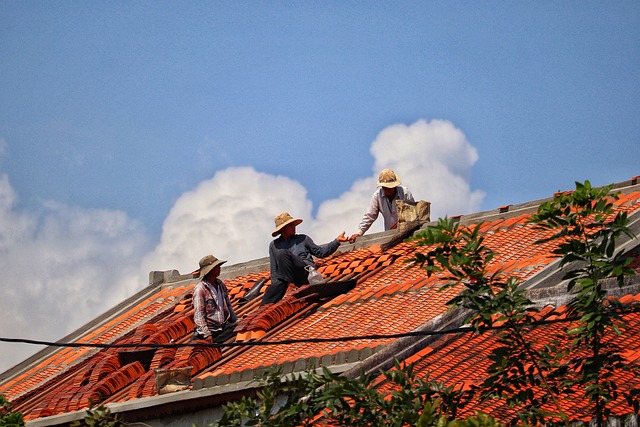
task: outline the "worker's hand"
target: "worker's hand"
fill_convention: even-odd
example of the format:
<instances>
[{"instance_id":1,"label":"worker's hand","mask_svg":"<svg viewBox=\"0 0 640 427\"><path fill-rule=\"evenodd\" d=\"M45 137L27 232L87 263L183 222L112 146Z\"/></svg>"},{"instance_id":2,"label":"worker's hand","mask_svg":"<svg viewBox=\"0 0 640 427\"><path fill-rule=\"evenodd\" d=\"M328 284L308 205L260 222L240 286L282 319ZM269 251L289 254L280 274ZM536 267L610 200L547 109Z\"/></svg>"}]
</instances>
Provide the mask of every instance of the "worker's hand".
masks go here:
<instances>
[{"instance_id":1,"label":"worker's hand","mask_svg":"<svg viewBox=\"0 0 640 427\"><path fill-rule=\"evenodd\" d=\"M349 237L348 239L345 235L345 231L344 231L335 239L339 242L345 242L349 241Z\"/></svg>"},{"instance_id":2,"label":"worker's hand","mask_svg":"<svg viewBox=\"0 0 640 427\"><path fill-rule=\"evenodd\" d=\"M350 243L354 243L357 237L361 236L363 234L359 233L355 233L349 237L348 240Z\"/></svg>"}]
</instances>

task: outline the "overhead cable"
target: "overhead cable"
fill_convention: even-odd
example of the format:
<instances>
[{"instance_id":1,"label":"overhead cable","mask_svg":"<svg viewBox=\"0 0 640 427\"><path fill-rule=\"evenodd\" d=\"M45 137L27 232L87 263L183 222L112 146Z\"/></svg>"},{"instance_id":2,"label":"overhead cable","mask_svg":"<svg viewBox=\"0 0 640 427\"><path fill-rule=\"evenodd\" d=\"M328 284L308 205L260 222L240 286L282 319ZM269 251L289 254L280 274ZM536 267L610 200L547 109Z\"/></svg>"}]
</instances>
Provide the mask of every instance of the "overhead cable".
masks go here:
<instances>
[{"instance_id":1,"label":"overhead cable","mask_svg":"<svg viewBox=\"0 0 640 427\"><path fill-rule=\"evenodd\" d=\"M29 344L56 347L87 348L119 348L123 349L132 348L138 349L143 348L151 349L189 347L241 347L264 346L273 346L306 343L318 343L341 342L363 340L371 340L394 339L410 337L433 336L476 332L475 328L468 326L448 329L416 331L388 334L375 334L326 338L312 338L292 339L273 341L249 341L225 343L206 343L198 342L176 343L134 343L114 344L79 342L53 342L20 338L8 338L0 337L0 342ZM556 319L517 324L523 327L544 325L557 323L574 321L578 318L558 318ZM513 326L503 324L483 329L481 330L499 330L506 329Z\"/></svg>"}]
</instances>

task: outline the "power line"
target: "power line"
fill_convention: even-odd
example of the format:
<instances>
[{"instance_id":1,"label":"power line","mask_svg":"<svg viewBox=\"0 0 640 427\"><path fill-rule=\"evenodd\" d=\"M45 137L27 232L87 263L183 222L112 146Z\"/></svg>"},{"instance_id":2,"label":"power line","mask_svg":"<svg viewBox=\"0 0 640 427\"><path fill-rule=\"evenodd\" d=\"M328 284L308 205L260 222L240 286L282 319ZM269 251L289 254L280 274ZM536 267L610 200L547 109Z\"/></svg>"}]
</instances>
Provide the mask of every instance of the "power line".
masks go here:
<instances>
[{"instance_id":1,"label":"power line","mask_svg":"<svg viewBox=\"0 0 640 427\"><path fill-rule=\"evenodd\" d=\"M313 338L293 339L274 341L254 341L223 343L196 343L192 342L184 343L136 343L114 344L73 342L68 343L60 342L52 342L20 338L6 338L0 337L0 342L31 344L58 347L81 348L85 347L94 348L120 348L124 349L131 348L143 348L152 349L190 347L241 347L264 346L273 346L306 343L318 343L341 342L364 340L396 339L409 337L432 336L477 332L474 327L457 327L452 329L416 331L391 334L376 334L327 338ZM524 327L575 321L579 318L560 318L556 319L517 324ZM512 326L505 324L482 329L483 331L507 329ZM632 310L635 312L640 310Z\"/></svg>"}]
</instances>

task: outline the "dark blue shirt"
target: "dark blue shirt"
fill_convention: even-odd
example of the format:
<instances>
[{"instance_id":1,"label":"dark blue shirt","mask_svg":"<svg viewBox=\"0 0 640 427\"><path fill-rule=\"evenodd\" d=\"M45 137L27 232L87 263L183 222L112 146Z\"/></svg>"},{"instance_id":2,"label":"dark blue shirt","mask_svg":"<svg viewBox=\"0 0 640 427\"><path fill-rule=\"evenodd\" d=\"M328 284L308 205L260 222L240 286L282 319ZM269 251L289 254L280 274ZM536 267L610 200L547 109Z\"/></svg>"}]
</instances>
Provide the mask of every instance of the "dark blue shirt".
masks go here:
<instances>
[{"instance_id":1,"label":"dark blue shirt","mask_svg":"<svg viewBox=\"0 0 640 427\"><path fill-rule=\"evenodd\" d=\"M270 265L272 279L277 276L277 267L273 252L276 250L288 250L299 257L308 265L316 266L312 257L323 258L333 254L339 248L340 244L339 240L334 240L324 245L316 245L311 238L303 234L296 234L287 241L280 236L271 242L269 247Z\"/></svg>"}]
</instances>

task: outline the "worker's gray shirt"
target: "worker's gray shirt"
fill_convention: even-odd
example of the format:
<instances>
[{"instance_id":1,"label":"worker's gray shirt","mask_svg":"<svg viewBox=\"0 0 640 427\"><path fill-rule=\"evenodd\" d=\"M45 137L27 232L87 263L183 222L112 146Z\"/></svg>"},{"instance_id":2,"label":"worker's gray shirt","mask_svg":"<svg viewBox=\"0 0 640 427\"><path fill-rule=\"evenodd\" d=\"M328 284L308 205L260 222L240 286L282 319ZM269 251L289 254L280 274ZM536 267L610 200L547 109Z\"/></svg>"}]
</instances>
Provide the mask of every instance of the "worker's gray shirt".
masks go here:
<instances>
[{"instance_id":1,"label":"worker's gray shirt","mask_svg":"<svg viewBox=\"0 0 640 427\"><path fill-rule=\"evenodd\" d=\"M271 242L269 247L270 265L272 280L277 273L276 257L272 254L277 250L289 250L295 255L299 256L307 265L316 266L312 257L323 258L332 254L339 248L340 244L336 239L324 245L316 245L311 238L303 234L296 234L287 241L280 236Z\"/></svg>"},{"instance_id":2,"label":"worker's gray shirt","mask_svg":"<svg viewBox=\"0 0 640 427\"><path fill-rule=\"evenodd\" d=\"M414 199L410 191L405 186L398 186L396 196L391 201L385 196L382 188L378 188L372 195L367 211L364 215L361 222L358 227L362 235L368 230L378 217L379 213L382 213L384 220L384 229L388 230L396 228L398 219L397 210L395 201L399 200L407 202L414 202Z\"/></svg>"}]
</instances>

